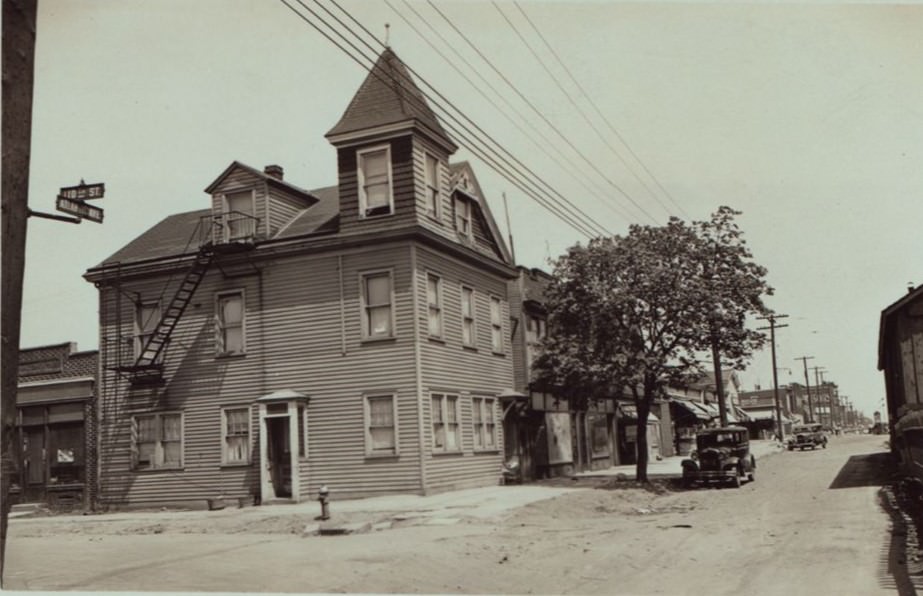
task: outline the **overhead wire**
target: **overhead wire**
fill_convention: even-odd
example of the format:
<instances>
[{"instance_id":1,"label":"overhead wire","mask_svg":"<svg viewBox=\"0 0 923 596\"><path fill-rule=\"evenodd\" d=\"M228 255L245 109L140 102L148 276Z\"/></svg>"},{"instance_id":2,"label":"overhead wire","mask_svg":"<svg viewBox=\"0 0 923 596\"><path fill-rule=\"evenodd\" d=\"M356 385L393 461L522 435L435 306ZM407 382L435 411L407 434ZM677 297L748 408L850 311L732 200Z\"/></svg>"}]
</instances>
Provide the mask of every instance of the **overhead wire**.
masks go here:
<instances>
[{"instance_id":1,"label":"overhead wire","mask_svg":"<svg viewBox=\"0 0 923 596\"><path fill-rule=\"evenodd\" d=\"M547 192L554 194L558 200L566 204L568 208L574 210L594 226L598 232L611 235L611 231L597 224L597 222L507 150L488 133L470 118L449 99L440 92L415 70L404 62L405 68L416 77L424 85L455 111L474 128L506 153L515 163L529 174L528 180L538 180L547 188ZM329 0L367 35L373 39L382 47L388 46L380 40L349 12L334 0ZM312 0L372 51L377 53L378 49L373 47L328 10L319 0ZM466 132L472 133L465 124L461 123L437 101L431 96L420 90L429 101L442 111L446 117L450 118L464 128ZM406 81L415 86L414 80L408 77ZM501 158L507 165L511 165L501 154Z\"/></svg>"},{"instance_id":2,"label":"overhead wire","mask_svg":"<svg viewBox=\"0 0 923 596\"><path fill-rule=\"evenodd\" d=\"M657 223L656 219L626 191L603 172L565 135L561 132L559 128L550 121L493 63L454 23L445 13L438 8L432 0L426 1L449 25L481 58L522 100L540 119L556 133L559 138L563 141L606 182L623 196L653 223Z\"/></svg>"},{"instance_id":3,"label":"overhead wire","mask_svg":"<svg viewBox=\"0 0 923 596\"><path fill-rule=\"evenodd\" d=\"M447 121L446 126L459 138L466 142L466 147L498 173L541 205L553 213L559 219L586 237L591 238L601 233L608 234L608 230L600 227L589 216L578 217L559 204L553 197L547 199L537 194L533 189L528 187L529 179L523 180L521 172L511 172L509 168L487 153L482 147L483 140L476 142L467 134ZM318 25L313 22L286 0L279 0L290 10L372 75L387 83L374 67L375 60L367 56L340 32L309 7L299 0L297 2L347 44L360 56L372 65L366 64ZM428 97L434 104L455 121L458 121L439 104ZM499 159L509 164L509 160L500 154ZM421 101L409 94L405 99Z\"/></svg>"},{"instance_id":4,"label":"overhead wire","mask_svg":"<svg viewBox=\"0 0 923 596\"><path fill-rule=\"evenodd\" d=\"M475 84L450 58L446 56L432 40L421 32L407 17L391 4L390 0L384 0L391 10L399 17L451 67L470 84L472 88L494 107L500 115L512 124L542 152L555 162L560 159L564 160L572 169L564 168L565 172L575 180L589 193L600 199L601 204L629 222L636 219L620 205L603 199L607 191L595 184L595 189L590 187L588 180L596 181L592 177L578 174L581 169L565 152L556 149L557 145L550 140L538 128L534 128L534 133L540 137L542 142L537 141L528 130L515 120L484 92L481 85ZM450 49L481 81L490 90L515 114L529 127L529 124L519 110L481 74L480 70L475 67L421 14L406 0L402 0L405 6L443 42L444 46ZM550 153L549 147L556 150L557 158ZM335 5L337 0L331 0Z\"/></svg>"},{"instance_id":5,"label":"overhead wire","mask_svg":"<svg viewBox=\"0 0 923 596\"><path fill-rule=\"evenodd\" d=\"M594 109L596 113L632 156L663 193L686 218L690 219L689 215L662 184L659 180L635 152L618 130L604 114L573 74L571 70L563 61L517 0L513 0L513 3L529 24L558 63Z\"/></svg>"},{"instance_id":6,"label":"overhead wire","mask_svg":"<svg viewBox=\"0 0 923 596\"><path fill-rule=\"evenodd\" d=\"M516 35L570 103L577 111L589 127L597 136L621 162L625 167L658 204L663 208L667 215L671 215L671 209L662 200L637 173L623 156L609 141L601 132L599 127L591 121L584 110L564 87L558 78L551 70L542 58L525 37L516 25L500 7L496 1L492 0L493 6L510 27Z\"/></svg>"}]
</instances>

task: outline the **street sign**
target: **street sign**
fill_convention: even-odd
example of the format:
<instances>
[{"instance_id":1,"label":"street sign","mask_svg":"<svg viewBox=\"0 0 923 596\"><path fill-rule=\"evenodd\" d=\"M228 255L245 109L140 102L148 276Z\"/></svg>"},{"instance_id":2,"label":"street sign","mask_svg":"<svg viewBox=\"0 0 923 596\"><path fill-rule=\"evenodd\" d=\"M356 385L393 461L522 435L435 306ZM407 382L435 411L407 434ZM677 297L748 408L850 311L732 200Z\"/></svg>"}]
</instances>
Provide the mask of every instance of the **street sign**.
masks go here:
<instances>
[{"instance_id":1,"label":"street sign","mask_svg":"<svg viewBox=\"0 0 923 596\"><path fill-rule=\"evenodd\" d=\"M57 196L56 207L60 211L74 215L82 219L86 219L98 223L102 223L103 219L103 209L89 205L81 200L74 200L64 196Z\"/></svg>"},{"instance_id":2,"label":"street sign","mask_svg":"<svg viewBox=\"0 0 923 596\"><path fill-rule=\"evenodd\" d=\"M80 201L87 200L98 199L103 198L105 191L105 187L103 183L84 184L82 180L80 185L68 187L64 187L60 189L59 196L67 199Z\"/></svg>"}]
</instances>

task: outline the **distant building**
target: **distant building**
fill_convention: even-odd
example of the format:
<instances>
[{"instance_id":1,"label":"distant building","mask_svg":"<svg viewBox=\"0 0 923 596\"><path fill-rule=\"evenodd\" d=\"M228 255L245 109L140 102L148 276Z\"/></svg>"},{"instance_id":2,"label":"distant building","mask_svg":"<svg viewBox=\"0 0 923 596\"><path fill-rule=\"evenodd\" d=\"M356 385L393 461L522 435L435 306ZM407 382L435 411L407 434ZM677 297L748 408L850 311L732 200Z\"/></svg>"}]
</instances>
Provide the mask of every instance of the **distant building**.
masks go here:
<instances>
[{"instance_id":1,"label":"distant building","mask_svg":"<svg viewBox=\"0 0 923 596\"><path fill-rule=\"evenodd\" d=\"M21 447L18 475L13 481L11 496L14 502L43 502L56 508L90 507L96 496L97 472L96 425L96 386L98 359L98 351L77 351L74 342L22 349L19 354L16 439Z\"/></svg>"}]
</instances>

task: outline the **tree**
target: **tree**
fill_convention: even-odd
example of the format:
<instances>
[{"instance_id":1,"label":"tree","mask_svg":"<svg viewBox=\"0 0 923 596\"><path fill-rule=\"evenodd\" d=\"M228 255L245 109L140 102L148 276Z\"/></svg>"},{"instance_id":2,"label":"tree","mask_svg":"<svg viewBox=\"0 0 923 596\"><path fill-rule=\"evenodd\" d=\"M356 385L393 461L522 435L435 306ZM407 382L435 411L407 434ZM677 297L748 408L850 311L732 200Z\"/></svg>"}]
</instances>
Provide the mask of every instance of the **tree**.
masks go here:
<instances>
[{"instance_id":1,"label":"tree","mask_svg":"<svg viewBox=\"0 0 923 596\"><path fill-rule=\"evenodd\" d=\"M765 281L766 269L752 261L752 255L734 218L741 213L723 205L707 222L697 222L693 224L700 241L697 245L701 267L698 285L701 299L711 306L706 328L702 333L703 343L702 348L711 351L722 427L728 423L722 375L722 357L734 368L741 369L756 350L765 345L766 335L746 327L747 316L766 315L771 311L763 304L762 296L774 293Z\"/></svg>"},{"instance_id":2,"label":"tree","mask_svg":"<svg viewBox=\"0 0 923 596\"><path fill-rule=\"evenodd\" d=\"M713 329L720 329L721 350L739 364L757 342L752 333L739 331L744 322L739 316L758 306L751 301L736 302L742 296L750 297L750 289L765 288L762 278L766 270L736 267L735 254L744 262L749 255L736 249L725 252L724 239L739 238L739 232L719 237L717 252L712 245L714 227L729 228L735 214L721 209L709 223L689 225L674 217L664 226L632 226L627 235L593 239L587 246L576 245L554 263L553 278L546 293L550 332L544 342L542 355L535 361L536 387L566 398L577 408L584 408L588 400L630 395L637 409L637 480L647 481L647 419L655 398L663 395L667 384L684 382L703 373L699 353L711 343ZM742 283L749 291L742 293L734 286Z\"/></svg>"}]
</instances>

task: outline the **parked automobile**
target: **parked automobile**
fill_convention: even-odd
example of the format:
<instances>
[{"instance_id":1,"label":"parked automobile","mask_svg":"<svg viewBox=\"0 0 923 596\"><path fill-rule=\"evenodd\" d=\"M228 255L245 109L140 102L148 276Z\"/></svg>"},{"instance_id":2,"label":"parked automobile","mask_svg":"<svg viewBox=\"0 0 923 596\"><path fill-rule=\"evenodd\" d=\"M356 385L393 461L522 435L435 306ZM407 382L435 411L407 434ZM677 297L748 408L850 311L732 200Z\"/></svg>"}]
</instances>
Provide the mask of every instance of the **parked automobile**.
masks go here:
<instances>
[{"instance_id":1,"label":"parked automobile","mask_svg":"<svg viewBox=\"0 0 923 596\"><path fill-rule=\"evenodd\" d=\"M756 460L750 452L748 429L737 426L730 426L700 431L696 437L696 450L686 459L681 462L683 473L683 484L688 487L700 482L729 482L739 488L744 478L750 481L755 479Z\"/></svg>"},{"instance_id":2,"label":"parked automobile","mask_svg":"<svg viewBox=\"0 0 923 596\"><path fill-rule=\"evenodd\" d=\"M807 448L815 449L819 446L826 449L827 438L823 431L822 425L818 423L808 423L794 426L792 433L788 440L787 447L789 451L796 449L803 450Z\"/></svg>"}]
</instances>

